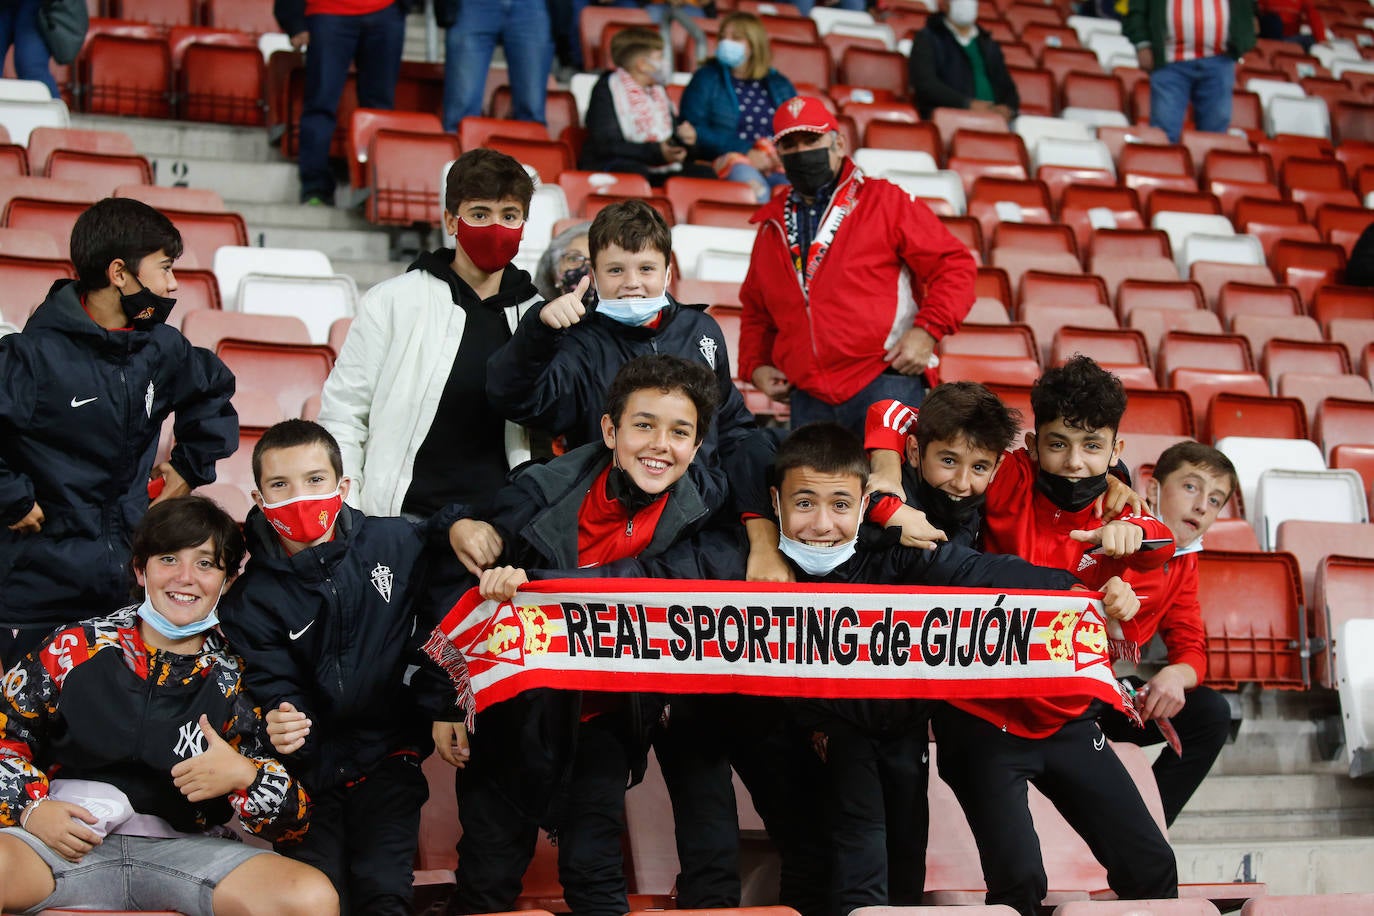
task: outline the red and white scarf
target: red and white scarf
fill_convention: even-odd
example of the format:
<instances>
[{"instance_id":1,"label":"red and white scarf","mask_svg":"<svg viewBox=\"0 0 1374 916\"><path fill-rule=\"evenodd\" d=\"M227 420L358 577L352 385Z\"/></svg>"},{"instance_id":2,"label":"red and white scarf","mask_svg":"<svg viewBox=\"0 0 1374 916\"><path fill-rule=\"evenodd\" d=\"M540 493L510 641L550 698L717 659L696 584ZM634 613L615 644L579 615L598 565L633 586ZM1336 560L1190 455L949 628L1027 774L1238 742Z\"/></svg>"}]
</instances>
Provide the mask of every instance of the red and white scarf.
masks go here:
<instances>
[{"instance_id":1,"label":"red and white scarf","mask_svg":"<svg viewBox=\"0 0 1374 916\"><path fill-rule=\"evenodd\" d=\"M510 602L487 601L473 588L456 604L425 645L425 652L451 675L470 724L477 711L534 688L698 694L740 694L830 699L995 698L1025 696L1095 696L1132 715L1135 710L1111 674L1105 618L1098 593L1032 591L1011 593L988 590L645 579L580 579L528 582Z\"/></svg>"},{"instance_id":2,"label":"red and white scarf","mask_svg":"<svg viewBox=\"0 0 1374 916\"><path fill-rule=\"evenodd\" d=\"M807 290L826 255L841 224L855 206L865 176L858 167L854 166L848 179L835 193L804 258L800 249L797 206L791 198L784 205L784 214L786 234L794 265L803 288Z\"/></svg>"},{"instance_id":3,"label":"red and white scarf","mask_svg":"<svg viewBox=\"0 0 1374 916\"><path fill-rule=\"evenodd\" d=\"M632 143L662 142L670 138L673 132L673 109L665 89L659 85L641 86L625 69L617 68L610 76L608 80L615 112L625 140Z\"/></svg>"}]
</instances>

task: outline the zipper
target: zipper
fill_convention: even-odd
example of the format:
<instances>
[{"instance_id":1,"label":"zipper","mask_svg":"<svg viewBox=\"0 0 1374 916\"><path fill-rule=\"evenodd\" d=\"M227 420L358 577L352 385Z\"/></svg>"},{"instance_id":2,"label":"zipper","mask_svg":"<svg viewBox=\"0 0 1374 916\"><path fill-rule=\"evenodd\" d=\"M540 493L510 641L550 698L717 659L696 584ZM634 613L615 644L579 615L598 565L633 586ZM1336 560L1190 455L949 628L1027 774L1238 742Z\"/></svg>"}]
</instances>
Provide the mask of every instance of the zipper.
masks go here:
<instances>
[{"instance_id":1,"label":"zipper","mask_svg":"<svg viewBox=\"0 0 1374 916\"><path fill-rule=\"evenodd\" d=\"M338 619L334 628L335 658L339 660L336 667L337 683L340 698L342 698L345 686L343 666L342 633L344 628L342 619L343 611L336 586L322 557L316 557L324 576L324 580L329 589L333 604L336 609L335 615Z\"/></svg>"},{"instance_id":2,"label":"zipper","mask_svg":"<svg viewBox=\"0 0 1374 916\"><path fill-rule=\"evenodd\" d=\"M156 656L157 650L153 649L145 644L144 650L148 657L147 674L145 681L145 693L142 720L145 726L149 719L157 675L153 663ZM136 755L141 758L144 745L144 738L148 732L147 727L138 729L138 738L136 744Z\"/></svg>"},{"instance_id":3,"label":"zipper","mask_svg":"<svg viewBox=\"0 0 1374 916\"><path fill-rule=\"evenodd\" d=\"M633 532L633 516L627 519L625 531L625 536L628 538L632 536Z\"/></svg>"}]
</instances>

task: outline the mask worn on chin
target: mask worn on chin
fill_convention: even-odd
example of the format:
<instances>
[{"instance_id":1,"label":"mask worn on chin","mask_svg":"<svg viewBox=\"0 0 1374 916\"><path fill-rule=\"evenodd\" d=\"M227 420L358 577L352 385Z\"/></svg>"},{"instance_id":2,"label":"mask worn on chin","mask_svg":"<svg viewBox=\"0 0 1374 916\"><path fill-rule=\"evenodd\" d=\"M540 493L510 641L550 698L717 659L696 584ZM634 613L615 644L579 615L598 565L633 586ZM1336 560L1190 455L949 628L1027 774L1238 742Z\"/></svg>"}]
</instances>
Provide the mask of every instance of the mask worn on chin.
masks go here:
<instances>
[{"instance_id":1,"label":"mask worn on chin","mask_svg":"<svg viewBox=\"0 0 1374 916\"><path fill-rule=\"evenodd\" d=\"M488 274L493 274L509 265L518 252L524 228L524 223L517 227L509 227L493 223L485 226L473 226L460 217L455 222L455 238L475 267Z\"/></svg>"},{"instance_id":2,"label":"mask worn on chin","mask_svg":"<svg viewBox=\"0 0 1374 916\"><path fill-rule=\"evenodd\" d=\"M857 527L853 537L848 541L828 547L817 547L789 537L781 529L782 514L775 498L774 510L780 524L779 535L779 550L807 574L814 576L826 576L852 557L856 553L858 537ZM867 509L866 496L859 508L859 518L863 518Z\"/></svg>"},{"instance_id":3,"label":"mask worn on chin","mask_svg":"<svg viewBox=\"0 0 1374 916\"><path fill-rule=\"evenodd\" d=\"M780 156L785 174L794 189L804 197L814 198L822 187L834 179L835 173L830 163L830 148L821 148L817 149L787 153Z\"/></svg>"},{"instance_id":4,"label":"mask worn on chin","mask_svg":"<svg viewBox=\"0 0 1374 916\"><path fill-rule=\"evenodd\" d=\"M307 544L319 540L334 524L342 508L343 499L341 485L332 494L318 495L304 495L273 504L263 504L262 509L265 518L281 537L294 543Z\"/></svg>"},{"instance_id":5,"label":"mask worn on chin","mask_svg":"<svg viewBox=\"0 0 1374 916\"><path fill-rule=\"evenodd\" d=\"M201 634L218 625L217 608L224 589L222 585L219 595L207 616L200 620L185 624L175 624L155 609L147 595L137 611L138 616L164 637L170 640L182 640Z\"/></svg>"},{"instance_id":6,"label":"mask worn on chin","mask_svg":"<svg viewBox=\"0 0 1374 916\"><path fill-rule=\"evenodd\" d=\"M743 42L730 39L721 39L718 43L716 54L717 60L726 67L732 69L742 65L747 60L748 50L747 45Z\"/></svg>"},{"instance_id":7,"label":"mask worn on chin","mask_svg":"<svg viewBox=\"0 0 1374 916\"><path fill-rule=\"evenodd\" d=\"M131 327L138 330L146 330L154 326L165 322L176 303L175 299L159 296L144 286L137 292L130 295L121 295L120 305Z\"/></svg>"},{"instance_id":8,"label":"mask worn on chin","mask_svg":"<svg viewBox=\"0 0 1374 916\"><path fill-rule=\"evenodd\" d=\"M986 500L986 493L973 495L960 499L956 499L937 487L931 485L922 478L917 482L917 494L920 506L932 523L951 536L972 516L980 511Z\"/></svg>"},{"instance_id":9,"label":"mask worn on chin","mask_svg":"<svg viewBox=\"0 0 1374 916\"><path fill-rule=\"evenodd\" d=\"M608 299L597 296L597 312L621 324L629 326L642 326L653 320L668 304L667 287L671 280L671 270L665 274L664 291L655 297Z\"/></svg>"},{"instance_id":10,"label":"mask worn on chin","mask_svg":"<svg viewBox=\"0 0 1374 916\"><path fill-rule=\"evenodd\" d=\"M1035 481L1036 488L1050 499L1055 506L1066 511L1076 512L1085 508L1107 490L1107 474L1079 479L1072 479L1051 474L1039 468Z\"/></svg>"},{"instance_id":11,"label":"mask worn on chin","mask_svg":"<svg viewBox=\"0 0 1374 916\"><path fill-rule=\"evenodd\" d=\"M624 469L617 464L610 469L607 476L606 491L608 497L621 503L631 517L650 505L669 491L658 494L650 494L638 486Z\"/></svg>"},{"instance_id":12,"label":"mask worn on chin","mask_svg":"<svg viewBox=\"0 0 1374 916\"><path fill-rule=\"evenodd\" d=\"M947 16L952 23L961 28L966 28L976 23L978 11L978 0L950 0L949 9Z\"/></svg>"}]
</instances>

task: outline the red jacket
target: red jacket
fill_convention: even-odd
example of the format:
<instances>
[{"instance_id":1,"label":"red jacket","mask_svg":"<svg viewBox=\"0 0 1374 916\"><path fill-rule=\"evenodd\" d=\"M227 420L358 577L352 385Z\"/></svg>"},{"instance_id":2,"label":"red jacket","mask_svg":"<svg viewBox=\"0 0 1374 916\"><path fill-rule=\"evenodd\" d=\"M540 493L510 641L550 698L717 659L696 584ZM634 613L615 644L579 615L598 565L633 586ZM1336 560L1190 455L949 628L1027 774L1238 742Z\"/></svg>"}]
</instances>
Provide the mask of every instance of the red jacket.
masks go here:
<instances>
[{"instance_id":1,"label":"red jacket","mask_svg":"<svg viewBox=\"0 0 1374 916\"><path fill-rule=\"evenodd\" d=\"M1327 40L1323 21L1313 0L1263 0L1259 4L1259 13L1277 15L1281 21L1284 37L1297 36L1305 18L1311 29L1313 40L1318 42Z\"/></svg>"},{"instance_id":2,"label":"red jacket","mask_svg":"<svg viewBox=\"0 0 1374 916\"><path fill-rule=\"evenodd\" d=\"M364 15L376 12L391 5L396 0L307 0L306 7L306 15Z\"/></svg>"},{"instance_id":3,"label":"red jacket","mask_svg":"<svg viewBox=\"0 0 1374 916\"><path fill-rule=\"evenodd\" d=\"M983 548L986 552L1016 554L1034 564L1067 569L1091 587L1099 586L1112 576L1159 569L1172 557L1173 547L1168 546L1119 560L1087 555L1089 545L1072 540L1068 535L1075 529L1091 530L1102 526L1103 522L1094 517L1092 506L1074 513L1060 509L1034 487L1037 468L1024 448L1005 456L988 488L983 529ZM1050 736L1067 722L1085 713L1091 702L1090 697L1076 697L949 701L955 706L1013 734L1031 739ZM1142 528L1146 539L1172 538L1169 528L1151 516L1121 516Z\"/></svg>"},{"instance_id":4,"label":"red jacket","mask_svg":"<svg viewBox=\"0 0 1374 916\"><path fill-rule=\"evenodd\" d=\"M887 180L863 177L846 158L835 193L836 200L850 181L863 182L855 207L842 222L806 293L791 257L785 229L785 195L772 199L752 220L762 224L754 244L749 271L739 292L743 308L739 349L739 372L747 380L762 365L776 366L798 388L829 404L839 404L854 396L888 367L883 357L891 343L911 326L922 327L937 339L956 331L973 304L976 266L972 256L925 205Z\"/></svg>"},{"instance_id":5,"label":"red jacket","mask_svg":"<svg viewBox=\"0 0 1374 916\"><path fill-rule=\"evenodd\" d=\"M1124 637L1143 648L1158 630L1165 644L1170 664L1187 664L1196 671L1200 683L1205 678L1207 663L1207 645L1198 596L1198 562L1197 551L1180 555L1176 554L1161 568L1148 571L1130 570L1123 576L1142 597L1140 610L1133 619L1122 624Z\"/></svg>"}]
</instances>

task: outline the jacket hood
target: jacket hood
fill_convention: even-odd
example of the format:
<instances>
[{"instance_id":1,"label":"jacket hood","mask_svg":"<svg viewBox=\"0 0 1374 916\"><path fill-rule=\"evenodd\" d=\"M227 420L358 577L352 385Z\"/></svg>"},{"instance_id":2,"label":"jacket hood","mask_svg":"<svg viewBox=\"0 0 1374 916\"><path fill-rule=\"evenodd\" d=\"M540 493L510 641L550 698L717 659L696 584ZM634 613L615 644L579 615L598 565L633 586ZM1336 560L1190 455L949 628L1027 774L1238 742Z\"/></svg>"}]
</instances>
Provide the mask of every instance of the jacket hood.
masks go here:
<instances>
[{"instance_id":1,"label":"jacket hood","mask_svg":"<svg viewBox=\"0 0 1374 916\"><path fill-rule=\"evenodd\" d=\"M128 344L144 342L151 334L152 330L128 330L110 331L99 325L85 310L75 280L61 279L53 284L44 301L32 314L25 326L25 330L53 330L70 337L87 339L93 346L107 345L116 350L123 351Z\"/></svg>"},{"instance_id":2,"label":"jacket hood","mask_svg":"<svg viewBox=\"0 0 1374 916\"><path fill-rule=\"evenodd\" d=\"M507 266L503 271L499 291L488 299L480 299L470 285L459 276L452 267L453 249L440 248L433 251L421 253L409 267L408 271L418 270L427 273L444 282L449 287L454 304L465 306L478 304L497 310L519 305L533 298L542 298L529 273L513 264Z\"/></svg>"}]
</instances>

